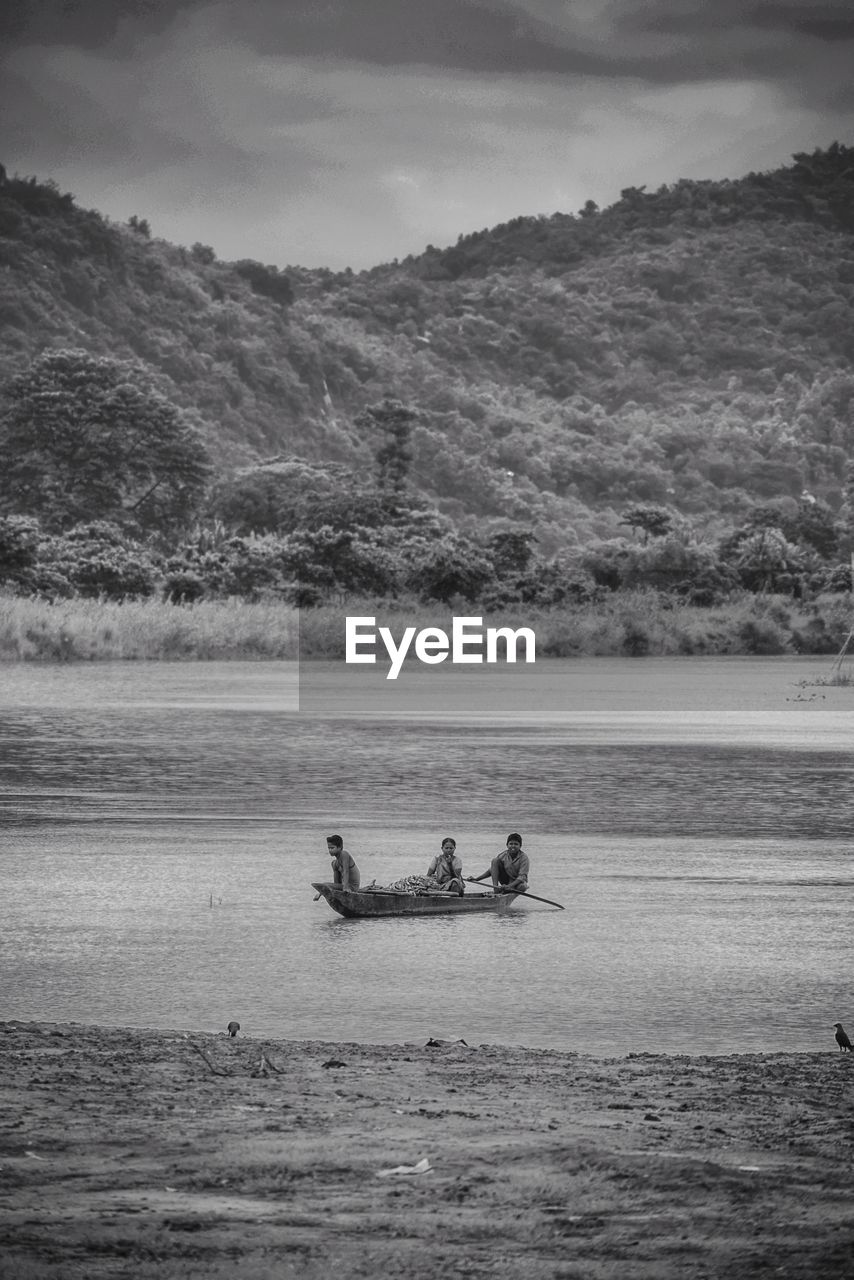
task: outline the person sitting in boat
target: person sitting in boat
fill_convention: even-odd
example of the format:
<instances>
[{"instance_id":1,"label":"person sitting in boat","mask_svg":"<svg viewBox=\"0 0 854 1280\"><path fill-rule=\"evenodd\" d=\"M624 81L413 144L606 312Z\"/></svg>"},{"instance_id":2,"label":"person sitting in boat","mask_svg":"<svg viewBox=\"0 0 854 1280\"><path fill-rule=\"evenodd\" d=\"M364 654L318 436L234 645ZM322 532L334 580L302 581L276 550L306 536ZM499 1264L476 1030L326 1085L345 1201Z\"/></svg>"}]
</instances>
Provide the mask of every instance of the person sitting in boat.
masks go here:
<instances>
[{"instance_id":1,"label":"person sitting in boat","mask_svg":"<svg viewBox=\"0 0 854 1280\"><path fill-rule=\"evenodd\" d=\"M427 876L436 882L441 889L462 895L464 891L461 859L455 854L456 842L452 837L444 837L441 846L441 852L434 857L427 870Z\"/></svg>"},{"instance_id":2,"label":"person sitting in boat","mask_svg":"<svg viewBox=\"0 0 854 1280\"><path fill-rule=\"evenodd\" d=\"M489 870L472 879L474 883L491 877L495 893L518 892L525 892L528 886L529 858L522 850L522 836L515 832L508 834L505 849L492 860Z\"/></svg>"},{"instance_id":3,"label":"person sitting in boat","mask_svg":"<svg viewBox=\"0 0 854 1280\"><path fill-rule=\"evenodd\" d=\"M360 886L360 874L357 866L352 856L343 848L343 838L336 834L328 837L326 842L329 855L332 860L332 870L334 883L346 890L358 890Z\"/></svg>"}]
</instances>

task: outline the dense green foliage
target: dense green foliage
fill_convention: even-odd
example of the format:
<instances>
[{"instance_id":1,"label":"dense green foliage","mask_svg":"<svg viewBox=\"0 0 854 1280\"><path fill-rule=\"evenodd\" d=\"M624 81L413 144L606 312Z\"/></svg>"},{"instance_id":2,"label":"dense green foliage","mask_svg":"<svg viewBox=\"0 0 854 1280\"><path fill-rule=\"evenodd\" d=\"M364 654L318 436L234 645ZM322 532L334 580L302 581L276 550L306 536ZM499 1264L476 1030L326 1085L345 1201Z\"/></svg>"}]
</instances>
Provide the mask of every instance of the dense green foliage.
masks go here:
<instances>
[{"instance_id":1,"label":"dense green foliage","mask_svg":"<svg viewBox=\"0 0 854 1280\"><path fill-rule=\"evenodd\" d=\"M6 385L4 411L0 417L0 452L6 461L0 476L0 503L7 511L38 516L49 527L63 529L87 518L117 520L129 528L168 535L185 526L198 510L205 492L208 467L206 453L199 434L180 411L147 383L142 369L107 357L94 358L78 351L48 350Z\"/></svg>"},{"instance_id":2,"label":"dense green foliage","mask_svg":"<svg viewBox=\"0 0 854 1280\"><path fill-rule=\"evenodd\" d=\"M219 262L205 245L182 249L82 210L50 184L12 178L0 191L0 375L21 372L45 345L83 347L92 354L144 360L170 402L195 409L207 425L209 447L220 463L249 462L274 452L363 466L374 449L357 415L388 393L421 411L410 441L414 482L453 515L531 517L551 545L616 531L617 513L631 502L666 503L701 519L740 513L753 501L798 493L805 486L838 507L852 443L854 252L854 150L837 144L778 171L725 182L684 181L652 193L631 189L609 210L523 219L461 239L456 246L357 274Z\"/></svg>"},{"instance_id":3,"label":"dense green foliage","mask_svg":"<svg viewBox=\"0 0 854 1280\"><path fill-rule=\"evenodd\" d=\"M836 143L777 171L724 182L683 181L659 190L627 189L612 207L515 221L359 274L219 260L202 242L185 249L156 239L144 217L117 227L47 182L13 176L0 189L0 379L6 385L0 429L0 583L53 596L86 591L122 598L154 592L177 602L241 594L316 603L338 592L546 607L640 587L708 605L740 590L802 594L851 589L847 559L852 546L851 460L854 443L854 149Z\"/></svg>"}]
</instances>

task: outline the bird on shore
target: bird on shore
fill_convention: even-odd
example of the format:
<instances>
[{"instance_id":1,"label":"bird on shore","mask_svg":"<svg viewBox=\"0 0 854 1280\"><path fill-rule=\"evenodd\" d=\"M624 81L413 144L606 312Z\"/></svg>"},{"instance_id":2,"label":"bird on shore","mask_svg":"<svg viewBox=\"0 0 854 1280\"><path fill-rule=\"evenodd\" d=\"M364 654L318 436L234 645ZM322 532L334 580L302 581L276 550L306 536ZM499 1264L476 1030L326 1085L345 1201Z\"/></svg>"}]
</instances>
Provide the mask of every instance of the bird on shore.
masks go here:
<instances>
[{"instance_id":1,"label":"bird on shore","mask_svg":"<svg viewBox=\"0 0 854 1280\"><path fill-rule=\"evenodd\" d=\"M229 1021L227 1028L228 1034L230 1038L236 1037L240 1029L240 1024L236 1021Z\"/></svg>"},{"instance_id":2,"label":"bird on shore","mask_svg":"<svg viewBox=\"0 0 854 1280\"><path fill-rule=\"evenodd\" d=\"M845 1031L841 1023L838 1022L834 1024L835 1030L835 1039L841 1051L852 1051L852 1043L849 1037Z\"/></svg>"}]
</instances>

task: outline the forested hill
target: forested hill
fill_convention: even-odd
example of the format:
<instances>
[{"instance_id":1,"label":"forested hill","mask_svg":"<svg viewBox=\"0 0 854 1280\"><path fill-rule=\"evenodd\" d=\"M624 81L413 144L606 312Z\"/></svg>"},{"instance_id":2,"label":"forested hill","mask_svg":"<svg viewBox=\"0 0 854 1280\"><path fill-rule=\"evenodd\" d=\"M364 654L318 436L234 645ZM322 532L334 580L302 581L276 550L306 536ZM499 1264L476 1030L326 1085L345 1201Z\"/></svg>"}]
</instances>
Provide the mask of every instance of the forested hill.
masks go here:
<instances>
[{"instance_id":1,"label":"forested hill","mask_svg":"<svg viewBox=\"0 0 854 1280\"><path fill-rule=\"evenodd\" d=\"M0 376L21 371L46 346L141 359L156 373L159 391L196 415L221 471L278 455L366 468L377 448L356 420L361 410L390 395L417 409L410 480L458 521L472 515L534 525L545 549L618 532L619 513L630 503L661 503L700 527L734 523L753 504L809 491L839 509L854 448L854 149L835 143L777 171L724 182L682 181L654 192L632 188L609 208L518 220L359 274L218 260L208 246L177 247L154 236L142 211L123 227L78 206L49 180L11 177L0 188L0 256L2 287Z\"/></svg>"}]
</instances>

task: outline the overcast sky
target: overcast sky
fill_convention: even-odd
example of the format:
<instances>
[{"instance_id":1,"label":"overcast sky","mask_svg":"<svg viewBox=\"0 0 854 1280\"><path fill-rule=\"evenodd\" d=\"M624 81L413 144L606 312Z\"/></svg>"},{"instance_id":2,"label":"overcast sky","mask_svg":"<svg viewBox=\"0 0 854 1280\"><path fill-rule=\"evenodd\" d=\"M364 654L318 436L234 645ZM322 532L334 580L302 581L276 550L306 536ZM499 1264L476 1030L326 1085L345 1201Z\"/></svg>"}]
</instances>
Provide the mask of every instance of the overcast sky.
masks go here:
<instances>
[{"instance_id":1,"label":"overcast sky","mask_svg":"<svg viewBox=\"0 0 854 1280\"><path fill-rule=\"evenodd\" d=\"M458 236L524 214L576 211L590 198L606 206L628 185L655 187L682 177L735 177L787 163L794 152L854 139L854 0L356 0L17 0L0 22L0 156L10 172L54 179L80 203L124 222L132 213L148 219L155 234L178 243L208 242L222 258L254 257L268 263L360 268L455 242Z\"/></svg>"}]
</instances>

